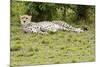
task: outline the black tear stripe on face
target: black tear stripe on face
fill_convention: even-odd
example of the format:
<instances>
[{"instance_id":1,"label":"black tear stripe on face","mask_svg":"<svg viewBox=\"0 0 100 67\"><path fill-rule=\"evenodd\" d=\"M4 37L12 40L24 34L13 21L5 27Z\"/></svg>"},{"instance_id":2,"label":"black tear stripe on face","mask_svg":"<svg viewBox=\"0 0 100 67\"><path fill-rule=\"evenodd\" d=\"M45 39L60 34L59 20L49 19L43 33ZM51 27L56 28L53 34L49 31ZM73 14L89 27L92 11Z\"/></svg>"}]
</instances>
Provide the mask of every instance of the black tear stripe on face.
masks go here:
<instances>
[{"instance_id":1,"label":"black tear stripe on face","mask_svg":"<svg viewBox=\"0 0 100 67\"><path fill-rule=\"evenodd\" d=\"M22 17L23 20L25 17Z\"/></svg>"}]
</instances>

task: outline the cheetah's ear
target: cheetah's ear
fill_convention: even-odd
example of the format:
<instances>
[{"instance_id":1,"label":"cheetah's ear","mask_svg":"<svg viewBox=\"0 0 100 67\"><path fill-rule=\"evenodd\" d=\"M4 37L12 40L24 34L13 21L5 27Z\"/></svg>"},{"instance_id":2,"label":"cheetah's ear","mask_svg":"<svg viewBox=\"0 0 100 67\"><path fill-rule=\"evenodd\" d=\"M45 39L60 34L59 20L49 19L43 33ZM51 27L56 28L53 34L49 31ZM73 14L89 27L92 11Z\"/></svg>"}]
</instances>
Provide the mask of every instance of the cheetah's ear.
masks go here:
<instances>
[{"instance_id":1,"label":"cheetah's ear","mask_svg":"<svg viewBox=\"0 0 100 67\"><path fill-rule=\"evenodd\" d=\"M31 14L29 17L32 18Z\"/></svg>"}]
</instances>

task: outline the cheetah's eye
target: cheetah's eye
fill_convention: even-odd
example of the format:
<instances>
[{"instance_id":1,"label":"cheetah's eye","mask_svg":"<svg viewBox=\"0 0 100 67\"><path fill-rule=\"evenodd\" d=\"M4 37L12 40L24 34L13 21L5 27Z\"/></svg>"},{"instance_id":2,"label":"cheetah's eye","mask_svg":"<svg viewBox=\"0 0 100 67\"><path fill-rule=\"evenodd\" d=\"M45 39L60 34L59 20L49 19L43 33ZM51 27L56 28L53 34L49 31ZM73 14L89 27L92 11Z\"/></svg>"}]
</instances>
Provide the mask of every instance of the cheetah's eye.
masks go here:
<instances>
[{"instance_id":1,"label":"cheetah's eye","mask_svg":"<svg viewBox=\"0 0 100 67\"><path fill-rule=\"evenodd\" d=\"M21 18L24 19L24 17Z\"/></svg>"},{"instance_id":2,"label":"cheetah's eye","mask_svg":"<svg viewBox=\"0 0 100 67\"><path fill-rule=\"evenodd\" d=\"M28 19L27 17L26 19Z\"/></svg>"}]
</instances>

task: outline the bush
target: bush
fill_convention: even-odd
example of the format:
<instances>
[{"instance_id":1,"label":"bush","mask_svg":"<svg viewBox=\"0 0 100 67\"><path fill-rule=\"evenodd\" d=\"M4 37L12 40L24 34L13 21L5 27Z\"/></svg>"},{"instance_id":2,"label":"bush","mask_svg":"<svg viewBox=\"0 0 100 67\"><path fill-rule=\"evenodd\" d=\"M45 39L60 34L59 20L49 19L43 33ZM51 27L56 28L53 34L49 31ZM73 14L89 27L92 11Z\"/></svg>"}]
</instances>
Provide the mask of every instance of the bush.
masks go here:
<instances>
[{"instance_id":1,"label":"bush","mask_svg":"<svg viewBox=\"0 0 100 67\"><path fill-rule=\"evenodd\" d=\"M20 21L19 20L20 15L22 15L26 14L27 10L27 5L25 5L26 2L13 1L11 3L11 21L12 23L16 23Z\"/></svg>"},{"instance_id":2,"label":"bush","mask_svg":"<svg viewBox=\"0 0 100 67\"><path fill-rule=\"evenodd\" d=\"M92 6L76 5L69 5L61 4L49 3L33 2L17 1L12 1L11 6L11 19L12 25L13 23L18 24L20 15L26 14L31 15L32 15L32 21L47 21L45 20L49 21L56 20L60 20L68 22L74 22L82 20L90 21L88 23L90 22L93 23L95 19L94 16L95 18L95 10L94 8L96 7Z\"/></svg>"}]
</instances>

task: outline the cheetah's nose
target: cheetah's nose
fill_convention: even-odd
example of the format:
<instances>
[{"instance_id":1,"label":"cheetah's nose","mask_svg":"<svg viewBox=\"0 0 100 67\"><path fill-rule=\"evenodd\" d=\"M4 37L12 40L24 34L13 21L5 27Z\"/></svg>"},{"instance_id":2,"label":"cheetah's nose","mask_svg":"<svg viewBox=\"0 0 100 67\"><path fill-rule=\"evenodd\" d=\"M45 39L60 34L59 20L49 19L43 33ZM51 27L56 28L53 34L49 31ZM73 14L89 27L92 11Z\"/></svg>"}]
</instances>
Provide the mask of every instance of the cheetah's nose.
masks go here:
<instances>
[{"instance_id":1,"label":"cheetah's nose","mask_svg":"<svg viewBox=\"0 0 100 67\"><path fill-rule=\"evenodd\" d=\"M24 23L26 22L24 21L23 21Z\"/></svg>"}]
</instances>

